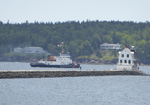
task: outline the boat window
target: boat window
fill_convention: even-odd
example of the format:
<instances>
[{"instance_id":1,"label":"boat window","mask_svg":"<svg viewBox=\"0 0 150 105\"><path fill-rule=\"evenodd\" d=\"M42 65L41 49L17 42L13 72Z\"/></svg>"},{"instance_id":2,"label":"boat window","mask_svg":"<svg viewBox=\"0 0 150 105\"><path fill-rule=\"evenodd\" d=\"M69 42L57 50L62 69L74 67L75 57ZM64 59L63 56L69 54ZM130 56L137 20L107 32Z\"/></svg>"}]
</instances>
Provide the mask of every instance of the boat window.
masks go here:
<instances>
[{"instance_id":1,"label":"boat window","mask_svg":"<svg viewBox=\"0 0 150 105\"><path fill-rule=\"evenodd\" d=\"M124 63L127 63L127 60L124 60Z\"/></svg>"},{"instance_id":2,"label":"boat window","mask_svg":"<svg viewBox=\"0 0 150 105\"><path fill-rule=\"evenodd\" d=\"M131 60L128 60L128 63L131 64Z\"/></svg>"},{"instance_id":3,"label":"boat window","mask_svg":"<svg viewBox=\"0 0 150 105\"><path fill-rule=\"evenodd\" d=\"M129 54L127 54L127 58L129 58Z\"/></svg>"},{"instance_id":4,"label":"boat window","mask_svg":"<svg viewBox=\"0 0 150 105\"><path fill-rule=\"evenodd\" d=\"M124 57L124 54L122 54L122 57Z\"/></svg>"}]
</instances>

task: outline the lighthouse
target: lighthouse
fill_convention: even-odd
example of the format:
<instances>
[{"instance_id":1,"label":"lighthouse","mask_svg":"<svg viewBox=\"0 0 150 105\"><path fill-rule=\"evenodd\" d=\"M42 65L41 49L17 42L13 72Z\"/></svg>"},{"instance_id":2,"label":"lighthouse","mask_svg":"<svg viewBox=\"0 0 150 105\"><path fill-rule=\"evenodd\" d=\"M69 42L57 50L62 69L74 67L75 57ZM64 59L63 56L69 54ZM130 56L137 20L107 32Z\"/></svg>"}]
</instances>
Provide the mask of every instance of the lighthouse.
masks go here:
<instances>
[{"instance_id":1,"label":"lighthouse","mask_svg":"<svg viewBox=\"0 0 150 105\"><path fill-rule=\"evenodd\" d=\"M119 52L119 54L117 66L117 70L138 70L139 69L139 65L137 64L136 55L136 51L134 46L133 46L129 49L130 48L126 48Z\"/></svg>"}]
</instances>

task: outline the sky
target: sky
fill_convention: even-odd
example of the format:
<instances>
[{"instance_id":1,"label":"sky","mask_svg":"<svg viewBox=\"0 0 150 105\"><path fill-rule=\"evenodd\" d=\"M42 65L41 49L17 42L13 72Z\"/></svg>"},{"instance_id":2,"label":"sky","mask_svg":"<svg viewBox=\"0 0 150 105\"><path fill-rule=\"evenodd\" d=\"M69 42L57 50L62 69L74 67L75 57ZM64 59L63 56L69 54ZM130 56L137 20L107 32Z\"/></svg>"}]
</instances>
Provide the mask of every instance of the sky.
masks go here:
<instances>
[{"instance_id":1,"label":"sky","mask_svg":"<svg viewBox=\"0 0 150 105\"><path fill-rule=\"evenodd\" d=\"M89 20L93 21L97 20L102 21L126 21L143 22L150 21L150 0L0 0L0 19L3 23L7 23L9 20L9 23L23 23L27 21L31 23L36 21L41 22L57 22L76 21L84 21Z\"/></svg>"}]
</instances>

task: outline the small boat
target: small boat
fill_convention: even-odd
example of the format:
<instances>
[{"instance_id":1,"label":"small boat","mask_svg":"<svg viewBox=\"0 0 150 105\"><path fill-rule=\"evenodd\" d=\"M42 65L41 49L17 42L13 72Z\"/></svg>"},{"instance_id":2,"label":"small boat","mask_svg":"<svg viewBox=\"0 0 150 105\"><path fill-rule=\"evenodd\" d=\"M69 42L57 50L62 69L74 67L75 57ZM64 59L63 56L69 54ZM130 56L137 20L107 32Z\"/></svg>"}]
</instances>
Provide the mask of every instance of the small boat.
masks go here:
<instances>
[{"instance_id":1,"label":"small boat","mask_svg":"<svg viewBox=\"0 0 150 105\"><path fill-rule=\"evenodd\" d=\"M73 62L70 55L68 54L63 54L63 42L62 44L58 46L62 47L62 53L61 51L60 56L49 56L48 59L39 61L38 62L34 62L30 63L30 66L33 67L48 67L63 68L79 68L80 66L81 65L77 63L73 63Z\"/></svg>"}]
</instances>

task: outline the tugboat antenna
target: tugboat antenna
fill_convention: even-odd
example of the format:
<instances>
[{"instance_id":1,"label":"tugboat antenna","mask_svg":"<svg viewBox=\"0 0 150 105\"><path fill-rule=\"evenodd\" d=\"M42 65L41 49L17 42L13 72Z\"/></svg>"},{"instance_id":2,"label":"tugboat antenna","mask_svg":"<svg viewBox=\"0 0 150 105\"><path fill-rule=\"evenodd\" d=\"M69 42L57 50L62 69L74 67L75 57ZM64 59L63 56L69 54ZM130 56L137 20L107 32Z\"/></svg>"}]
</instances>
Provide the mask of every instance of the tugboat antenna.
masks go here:
<instances>
[{"instance_id":1,"label":"tugboat antenna","mask_svg":"<svg viewBox=\"0 0 150 105\"><path fill-rule=\"evenodd\" d=\"M63 52L64 42L61 42L61 44L57 46L60 47L62 48L61 54L63 55Z\"/></svg>"}]
</instances>

